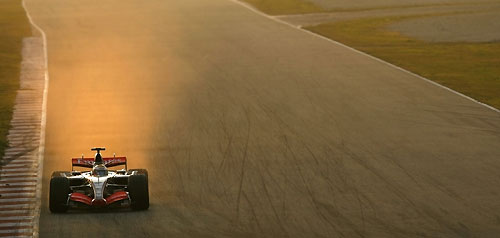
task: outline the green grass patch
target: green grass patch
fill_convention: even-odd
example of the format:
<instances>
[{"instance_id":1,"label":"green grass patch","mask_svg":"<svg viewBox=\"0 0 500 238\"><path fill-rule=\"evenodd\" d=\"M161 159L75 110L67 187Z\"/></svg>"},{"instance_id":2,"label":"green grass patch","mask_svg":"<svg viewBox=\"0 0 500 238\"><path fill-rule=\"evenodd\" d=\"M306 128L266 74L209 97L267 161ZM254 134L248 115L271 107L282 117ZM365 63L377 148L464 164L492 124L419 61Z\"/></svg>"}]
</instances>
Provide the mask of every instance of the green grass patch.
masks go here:
<instances>
[{"instance_id":1,"label":"green grass patch","mask_svg":"<svg viewBox=\"0 0 500 238\"><path fill-rule=\"evenodd\" d=\"M345 44L413 72L492 106L500 109L500 42L480 43L461 42L457 43L444 43L426 42L408 37L396 32L388 30L388 25L408 19L427 16L406 16L404 17L392 17L361 19L332 23L328 23L304 28L306 29Z\"/></svg>"},{"instance_id":2,"label":"green grass patch","mask_svg":"<svg viewBox=\"0 0 500 238\"><path fill-rule=\"evenodd\" d=\"M22 45L22 38L30 35L31 31L30 26L20 0L2 0L0 3L0 156L3 156L4 151L8 144L6 136L10 126L10 122L12 115L16 91L19 87L20 64L22 59L21 53Z\"/></svg>"},{"instance_id":3,"label":"green grass patch","mask_svg":"<svg viewBox=\"0 0 500 238\"><path fill-rule=\"evenodd\" d=\"M315 13L320 12L324 12L325 10L318 6L313 3L306 0L242 0L247 2L266 14L273 15L281 15L298 14Z\"/></svg>"}]
</instances>

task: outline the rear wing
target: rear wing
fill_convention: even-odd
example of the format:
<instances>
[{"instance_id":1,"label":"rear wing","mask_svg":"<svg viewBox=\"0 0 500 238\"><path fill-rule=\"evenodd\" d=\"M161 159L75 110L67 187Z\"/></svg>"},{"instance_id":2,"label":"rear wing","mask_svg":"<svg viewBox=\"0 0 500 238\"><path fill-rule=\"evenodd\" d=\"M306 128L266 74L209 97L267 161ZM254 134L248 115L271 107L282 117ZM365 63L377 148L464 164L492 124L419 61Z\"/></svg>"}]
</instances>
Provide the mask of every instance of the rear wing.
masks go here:
<instances>
[{"instance_id":1,"label":"rear wing","mask_svg":"<svg viewBox=\"0 0 500 238\"><path fill-rule=\"evenodd\" d=\"M104 166L109 167L113 167L123 165L125 166L125 170L127 170L127 161L126 157L105 157L104 156L103 161ZM83 157L79 158L72 158L72 169L73 171L73 167L78 167L93 168L95 160L94 158L86 158Z\"/></svg>"}]
</instances>

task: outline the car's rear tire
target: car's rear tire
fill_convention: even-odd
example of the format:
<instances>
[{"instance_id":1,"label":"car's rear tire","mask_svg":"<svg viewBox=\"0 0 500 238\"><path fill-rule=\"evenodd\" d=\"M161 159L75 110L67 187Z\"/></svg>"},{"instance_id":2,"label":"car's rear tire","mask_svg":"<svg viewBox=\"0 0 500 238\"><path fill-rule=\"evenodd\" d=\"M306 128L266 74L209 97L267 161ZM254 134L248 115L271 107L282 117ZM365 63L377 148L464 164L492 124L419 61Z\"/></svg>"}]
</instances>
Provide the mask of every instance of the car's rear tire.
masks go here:
<instances>
[{"instance_id":1,"label":"car's rear tire","mask_svg":"<svg viewBox=\"0 0 500 238\"><path fill-rule=\"evenodd\" d=\"M149 208L149 200L148 183L148 179L147 174L137 174L129 176L128 184L128 188L129 194L131 201L131 208L134 210L145 210Z\"/></svg>"},{"instance_id":2,"label":"car's rear tire","mask_svg":"<svg viewBox=\"0 0 500 238\"><path fill-rule=\"evenodd\" d=\"M148 177L148 171L145 169L131 169L130 171L129 169L129 174L133 174L131 173L136 172L135 174L137 175L141 175L142 174L146 176L147 179Z\"/></svg>"},{"instance_id":3,"label":"car's rear tire","mask_svg":"<svg viewBox=\"0 0 500 238\"><path fill-rule=\"evenodd\" d=\"M67 203L68 201L68 196L70 191L69 180L65 177L61 176L51 177L50 183L49 206L50 211L54 213L65 213L68 209Z\"/></svg>"},{"instance_id":4,"label":"car's rear tire","mask_svg":"<svg viewBox=\"0 0 500 238\"><path fill-rule=\"evenodd\" d=\"M65 177L69 175L70 176L71 176L71 172L67 171L55 171L54 173L53 171L51 178L56 177Z\"/></svg>"}]
</instances>

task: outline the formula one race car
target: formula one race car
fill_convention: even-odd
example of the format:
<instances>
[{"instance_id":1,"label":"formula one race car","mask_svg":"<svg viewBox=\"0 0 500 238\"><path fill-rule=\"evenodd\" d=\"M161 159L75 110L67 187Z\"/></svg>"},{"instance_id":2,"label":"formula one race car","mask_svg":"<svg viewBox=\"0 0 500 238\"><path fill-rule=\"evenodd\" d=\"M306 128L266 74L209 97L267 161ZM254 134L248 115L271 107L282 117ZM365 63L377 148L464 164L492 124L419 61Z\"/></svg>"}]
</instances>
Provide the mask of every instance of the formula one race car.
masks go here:
<instances>
[{"instance_id":1,"label":"formula one race car","mask_svg":"<svg viewBox=\"0 0 500 238\"><path fill-rule=\"evenodd\" d=\"M118 208L129 207L135 210L145 210L149 208L148 179L148 174L146 169L135 169L127 170L127 161L126 157L102 157L100 152L106 148L92 148L91 151L96 151L95 158L72 158L72 171L57 171L53 173L50 182L50 190L49 207L51 212L58 213L66 212L69 208ZM91 168L91 171L75 171L73 167L78 167ZM126 168L119 170L111 170L107 168L123 165Z\"/></svg>"}]
</instances>

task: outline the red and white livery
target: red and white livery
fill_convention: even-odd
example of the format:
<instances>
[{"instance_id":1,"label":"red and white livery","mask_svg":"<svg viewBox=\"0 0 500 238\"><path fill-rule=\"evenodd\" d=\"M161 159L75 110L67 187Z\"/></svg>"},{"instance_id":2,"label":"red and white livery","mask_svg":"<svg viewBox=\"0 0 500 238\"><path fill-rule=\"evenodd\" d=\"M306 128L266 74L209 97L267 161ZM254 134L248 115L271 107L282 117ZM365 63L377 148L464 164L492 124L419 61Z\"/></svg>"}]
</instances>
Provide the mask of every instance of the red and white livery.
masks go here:
<instances>
[{"instance_id":1,"label":"red and white livery","mask_svg":"<svg viewBox=\"0 0 500 238\"><path fill-rule=\"evenodd\" d=\"M126 157L102 157L100 152L106 148L92 148L91 150L96 152L95 158L72 158L72 171L57 171L52 174L50 184L49 207L51 212L60 213L65 212L72 208L115 208L130 207L135 210L145 210L149 208L148 175L147 170L143 169L135 169L127 170L127 161ZM90 168L90 171L75 171L74 167ZM119 170L108 169L117 166L123 166L126 168Z\"/></svg>"}]
</instances>

